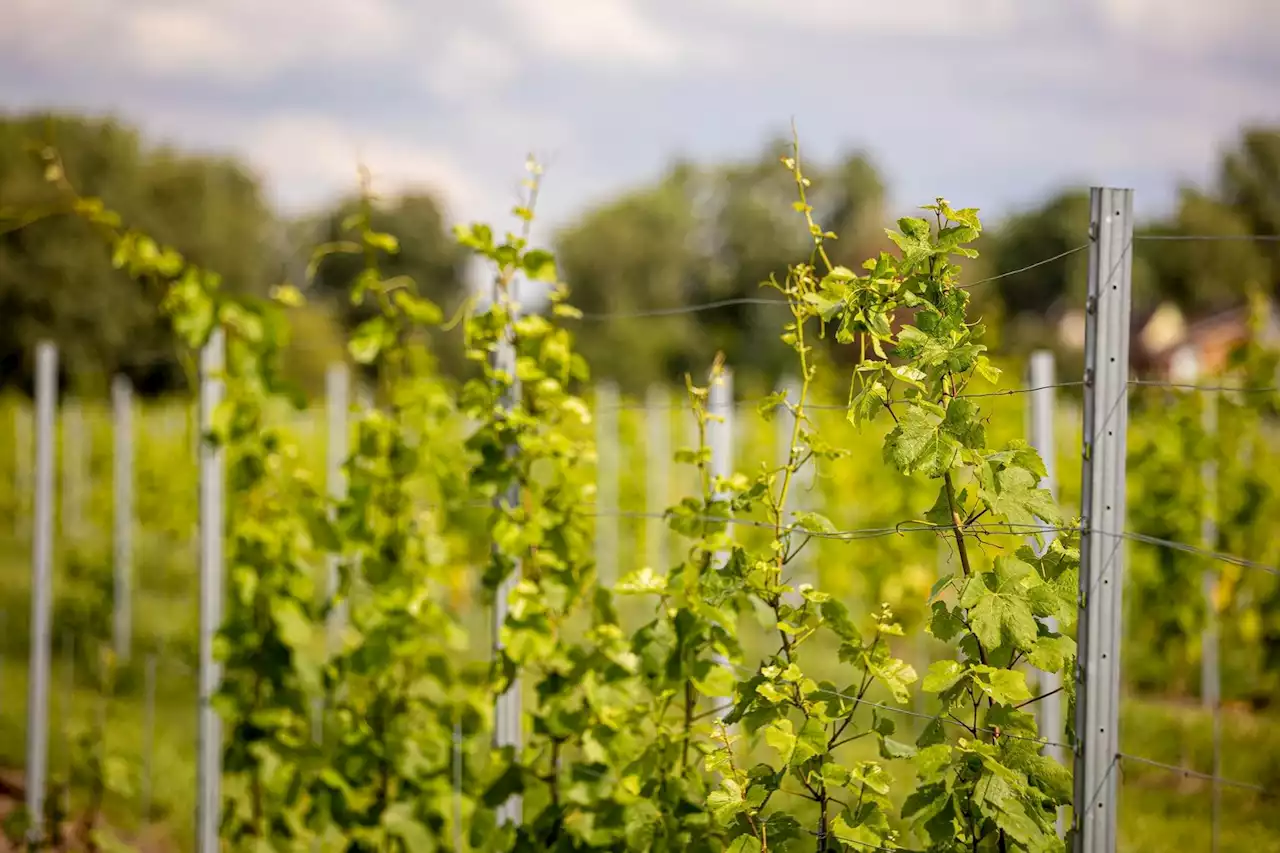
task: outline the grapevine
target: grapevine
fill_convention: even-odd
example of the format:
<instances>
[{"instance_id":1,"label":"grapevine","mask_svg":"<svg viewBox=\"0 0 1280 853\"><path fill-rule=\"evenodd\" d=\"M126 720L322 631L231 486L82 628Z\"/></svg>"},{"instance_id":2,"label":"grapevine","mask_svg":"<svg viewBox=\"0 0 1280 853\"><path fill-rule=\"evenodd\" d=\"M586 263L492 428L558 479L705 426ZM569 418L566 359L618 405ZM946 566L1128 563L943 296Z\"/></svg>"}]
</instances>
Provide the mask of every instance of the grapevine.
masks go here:
<instances>
[{"instance_id":1,"label":"grapevine","mask_svg":"<svg viewBox=\"0 0 1280 853\"><path fill-rule=\"evenodd\" d=\"M785 159L812 242L810 257L767 282L791 312L780 336L795 358L798 392L762 400L761 417L791 416L786 458L749 474L711 472L708 396L725 367L717 358L704 385L685 379L698 440L675 457L697 471L698 488L666 511L666 523L686 544L674 566L643 566L605 589L592 556L594 447L582 389L590 371L561 321L576 317L552 254L530 242L540 172L533 164L519 232L499 237L484 223L457 228L457 240L494 270L493 300L465 315L465 347L475 375L456 385L437 376L431 347L446 321L408 279L382 277L378 258L398 250L394 238L371 228L372 192L343 227L353 235L316 253L355 252L365 260L349 295L373 310L348 341L351 359L376 376L378 406L360 416L346 465L347 497L331 501L269 411L298 397L279 375L288 314L305 296L287 283L263 301L223 293L217 276L122 223L101 201L78 197L51 150L44 153L47 175L104 237L119 267L153 286L177 336L194 351L220 326L228 334L227 395L207 439L225 447L229 461L229 602L216 647L224 669L216 707L227 724L222 837L230 849L438 850L464 814L470 850L776 851L894 849L913 836L936 852L1063 850L1054 822L1072 793L1068 771L1041 755L1023 664L1058 673L1074 667L1078 550L1070 534L1044 545L1041 529L1069 526L1047 492L1037 487L1045 465L1023 441L989 447L984 414L963 391L975 376L996 380L954 258L971 258L982 227L976 212L939 200L889 233L898 250L867 261L862 275L828 260L830 234L815 221L797 148ZM938 490L922 521L952 549L961 572L941 578L930 593L927 630L955 653L930 667L920 687L936 697L936 713L913 744L899 738L891 704L906 705L919 676L893 649L904 630L887 604L859 615L814 585L795 583L796 559L811 542L837 533L823 514L789 511L801 471L829 465L849 452L822 439L809 407L820 376L819 337L853 352L848 418L856 427L887 418L883 460L903 477L926 477ZM506 604L490 666L462 663L466 635L445 594L477 549L454 543L449 529L482 508L488 551L481 580L489 602ZM522 742L489 746L498 696L522 701ZM322 595L318 567L333 554L342 568L336 592ZM526 314L520 287L545 288L550 310ZM890 774L890 763L907 761L916 771L914 786ZM762 526L752 536L731 536L734 520L751 518ZM764 647L742 626L750 615L765 627Z\"/></svg>"}]
</instances>

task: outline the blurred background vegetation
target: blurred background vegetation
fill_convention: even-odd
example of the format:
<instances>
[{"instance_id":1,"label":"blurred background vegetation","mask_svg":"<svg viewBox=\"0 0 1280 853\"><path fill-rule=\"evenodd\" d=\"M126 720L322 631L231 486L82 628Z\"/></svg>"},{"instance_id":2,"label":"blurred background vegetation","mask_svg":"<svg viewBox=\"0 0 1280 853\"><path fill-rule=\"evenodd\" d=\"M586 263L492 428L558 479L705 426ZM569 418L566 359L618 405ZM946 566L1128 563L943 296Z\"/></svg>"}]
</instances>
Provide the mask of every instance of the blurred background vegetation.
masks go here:
<instances>
[{"instance_id":1,"label":"blurred background vegetation","mask_svg":"<svg viewBox=\"0 0 1280 853\"><path fill-rule=\"evenodd\" d=\"M744 296L768 296L759 283L807 255L807 238L790 208L795 188L777 162L787 143L776 139L761 146L755 159L726 163L674 162L657 178L586 210L551 237L575 303L587 314L651 312ZM302 217L286 220L267 204L261 182L243 163L155 146L122 122L69 115L28 114L0 117L0 215L56 205L31 158L30 145L52 140L63 153L69 175L85 194L101 196L131 222L224 276L226 287L256 294L285 279L301 284L314 246L337 239L355 195ZM55 216L0 234L0 387L29 388L35 340L56 340L69 388L98 394L116 371L129 375L143 395L184 388L186 379L151 297L113 267L76 220ZM748 385L772 385L785 363L771 306L734 305L698 313L580 323L579 341L597 376L616 379L628 392L702 368L719 349ZM1226 240L1179 243L1151 241L1135 245L1135 316L1143 321L1164 307L1187 323L1241 306L1250 286L1274 295L1280 287L1280 242ZM1221 157L1212 186L1183 188L1168 216L1140 224L1142 234L1280 234L1280 127L1247 128ZM1071 312L1082 307L1087 257L1083 251L1020 275L1000 279L973 292L995 351L1012 357L1049 344L1072 364ZM389 273L409 275L450 313L463 306L476 278L454 244L440 199L420 193L381 198L374 226L399 237L401 251L383 262ZM886 181L867 152L853 151L828 163L810 163L817 219L840 236L832 260L854 267L885 246L883 227L904 211L889 209ZM979 259L966 269L970 281L1001 275L1078 247L1088 239L1088 189L1071 187L1028 209L988 224ZM307 390L318 393L325 364L340 356L342 335L362 318L343 296L358 258L334 254L319 265L307 306L297 311L290 369ZM457 346L440 346L443 370L455 374L466 369Z\"/></svg>"}]
</instances>

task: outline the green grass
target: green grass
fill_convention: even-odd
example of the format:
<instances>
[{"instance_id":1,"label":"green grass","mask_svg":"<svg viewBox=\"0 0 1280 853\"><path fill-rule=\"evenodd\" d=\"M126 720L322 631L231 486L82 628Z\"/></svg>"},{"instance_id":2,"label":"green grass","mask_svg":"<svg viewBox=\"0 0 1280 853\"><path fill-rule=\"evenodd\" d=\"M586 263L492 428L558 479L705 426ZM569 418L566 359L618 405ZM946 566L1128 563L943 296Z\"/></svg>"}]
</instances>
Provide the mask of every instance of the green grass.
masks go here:
<instances>
[{"instance_id":1,"label":"green grass","mask_svg":"<svg viewBox=\"0 0 1280 853\"><path fill-rule=\"evenodd\" d=\"M164 834L181 842L192 837L195 797L196 724L194 678L190 673L171 665L158 668L152 754L152 772L150 821L143 815L142 773L145 762L145 716L142 690L124 691L106 703L106 754L123 761L129 767L129 790L108 799L103 808L108 822L126 841L135 838L148 823L164 826ZM67 778L69 763L68 732L93 723L101 712L101 695L78 678L73 690L66 689L72 668L60 657L53 664L50 697L50 741L49 774L51 782L60 783ZM0 696L4 697L0 713L0 766L17 769L25 766L27 673L26 661L5 659L0 679ZM84 800L84 789L72 790L72 811Z\"/></svg>"},{"instance_id":2,"label":"green grass","mask_svg":"<svg viewBox=\"0 0 1280 853\"><path fill-rule=\"evenodd\" d=\"M132 763L136 780L131 794L105 804L110 822L131 837L143 823L137 780L145 742L140 661L149 651L162 657L155 717L152 815L180 849L189 849L194 815L196 701L194 675L175 664L192 665L196 623L196 555L189 538L194 526L194 463L184 431L162 429L157 421L153 435L139 444L138 516L135 597L135 660L108 709L108 752ZM51 695L51 770L55 779L66 770L64 719L87 724L98 712L98 698L88 686L85 658L78 659L79 683L66 698L67 661L60 652L63 634L73 632L83 653L88 626L105 624L109 568L109 446L98 428L87 517L92 534L73 549L59 536L55 585L55 664ZM937 571L936 545L931 536L903 536L849 544L821 542L809 550L813 564L824 567L822 586L849 601L856 615L868 609L852 602L891 601L910 625ZM1212 791L1209 783L1130 762L1123 765L1120 813L1121 850L1135 853L1210 850ZM0 529L0 610L5 615L0 643L0 768L23 766L30 588L28 544ZM855 457L830 467L813 498L840 529L891 523L929 503L902 478L886 477L878 464L878 443L864 436ZM1121 747L1126 753L1206 772L1212 768L1211 718L1196 707L1137 697L1125 703ZM1223 776L1280 791L1280 716L1231 712L1223 720ZM1251 792L1223 788L1219 826L1219 853L1280 853L1280 804ZM740 470L755 470L755 460L772 457L772 436L752 418L741 423ZM643 449L626 449L621 509L643 509ZM644 538L652 528L643 520L621 520L619 554L644 554ZM464 619L474 642L471 654L483 654L488 642L487 617L477 603ZM1065 503L1075 503L1070 489L1079 466L1066 431L1060 468ZM8 455L0 456L0 510L17 507ZM840 412L821 412L824 433L830 429L836 443L856 446ZM841 680L833 648L813 653L813 674ZM990 407L1005 409L999 422L1014 432L1022 421L1013 401L996 398ZM304 443L312 466L318 470L324 430L312 430ZM638 413L622 412L623 434L641 435ZM688 472L675 469L670 480L673 494L688 488ZM902 783L910 779L910 766L900 761L890 769ZM912 639L904 641L898 653L918 665ZM0 448L11 446L7 418L0 420ZM916 727L906 716L899 721L900 740ZM1159 660L1160 650L1137 650L1149 660ZM748 647L766 649L747 632ZM680 546L673 537L667 550L674 556ZM626 605L628 623L638 615Z\"/></svg>"},{"instance_id":3,"label":"green grass","mask_svg":"<svg viewBox=\"0 0 1280 853\"><path fill-rule=\"evenodd\" d=\"M1120 849L1129 853L1163 853L1170 850L1188 851L1211 850L1212 816L1212 786L1209 782L1132 761L1121 762ZM1172 703L1130 701L1125 705L1121 731L1121 752L1206 773L1213 770L1212 715L1198 707ZM1222 722L1221 776L1280 792L1280 716L1224 711ZM1222 785L1218 849L1224 853L1275 853L1280 850L1280 799Z\"/></svg>"}]
</instances>

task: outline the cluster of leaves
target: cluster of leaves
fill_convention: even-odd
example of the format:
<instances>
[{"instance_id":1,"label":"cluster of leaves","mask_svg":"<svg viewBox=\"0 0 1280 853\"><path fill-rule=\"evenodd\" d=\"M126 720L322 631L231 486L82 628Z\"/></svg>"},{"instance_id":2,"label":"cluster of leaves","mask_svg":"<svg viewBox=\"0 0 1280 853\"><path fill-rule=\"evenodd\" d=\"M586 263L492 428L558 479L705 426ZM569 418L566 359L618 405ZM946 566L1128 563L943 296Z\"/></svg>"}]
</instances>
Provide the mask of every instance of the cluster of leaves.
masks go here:
<instances>
[{"instance_id":1,"label":"cluster of leaves","mask_svg":"<svg viewBox=\"0 0 1280 853\"><path fill-rule=\"evenodd\" d=\"M498 242L485 225L460 229L460 239L495 268L494 300L467 324L468 356L484 366L483 374L461 389L462 408L477 425L467 442L475 460L470 471L472 494L495 502L488 533L493 549L484 585L506 610L496 643L494 691L525 700L520 732L502 732L484 799L503 825L492 833L473 827L473 841L485 837L488 849L587 851L719 849L718 834L707 808L699 745L711 734L695 707L703 690L724 695L732 688L731 672L712 663L710 649L726 636L711 626L726 620L703 601L696 577L705 561L691 556L689 571L671 581L650 568L621 580L615 592L626 596L660 595L659 617L634 631L626 631L611 591L598 585L592 547L593 447L587 437L590 413L576 390L587 378L587 363L573 349L570 335L552 320L574 316L549 253L529 247L528 232L538 177L536 166L529 182L531 201L516 211L526 228ZM521 278L550 289L551 316L521 315L515 287ZM708 537L725 526L714 522L695 526ZM695 399L705 403L707 389L693 389ZM686 454L705 463L706 449ZM702 405L700 423L705 433L706 411Z\"/></svg>"},{"instance_id":2,"label":"cluster of leaves","mask_svg":"<svg viewBox=\"0 0 1280 853\"><path fill-rule=\"evenodd\" d=\"M1046 672L1071 669L1076 645L1063 632L1074 623L1079 552L1062 536L1044 550L1041 526L1060 526L1064 520L1048 493L1037 487L1046 470L1035 451L1019 440L997 449L988 447L983 415L963 390L976 374L994 382L998 375L984 353L982 324L967 322L968 292L958 284L959 268L952 257L975 258L971 244L982 231L976 211L939 202L925 208L934 219L903 218L889 235L899 250L866 262L863 276L828 262L823 244L834 237L809 220L817 262L799 270L817 280L808 299L835 328L836 339L874 357L860 360L851 389L849 418L858 425L886 415L895 423L884 444L885 461L905 475L920 473L938 482L938 497L924 517L954 545L962 573L943 576L934 587L929 632L956 647L958 658L933 663L921 686L938 697L939 713L916 741L918 786L903 805L903 816L933 850L1055 850L1063 846L1054 829L1058 809L1070 801L1070 775L1039 752L1040 743L1028 705L1035 701L1018 666L1023 660ZM1021 536L1033 533L1042 547L1002 548L990 541L1001 535ZM803 190L798 208L809 218L798 163L787 161Z\"/></svg>"},{"instance_id":3,"label":"cluster of leaves","mask_svg":"<svg viewBox=\"0 0 1280 853\"><path fill-rule=\"evenodd\" d=\"M116 265L157 287L162 308L192 351L205 345L216 326L226 332L225 400L213 414L213 428L205 440L225 448L228 464L228 607L215 644L224 672L215 704L228 729L223 761L225 791L221 834L235 847L384 850L397 844L417 850L446 823L455 758L446 747L456 723L481 732L485 705L466 697L486 676L456 672L460 630L439 602L437 572L449 557L439 530L447 513L457 511L458 475L434 477L444 499L436 509L417 513L410 481L456 463L457 453L443 452L424 465L422 447L451 435L443 425L454 408L433 378L421 342L421 329L441 322L440 311L403 280L382 280L374 261L391 238L369 229L367 207L350 220L366 263L351 290L353 302L373 301L378 312L352 335L352 360L378 368L387 406L362 420L345 471L351 485L336 507L303 464L289 432L267 418L281 400L300 403L277 369L288 332L283 310L303 300L295 286L281 285L267 301L224 294L218 277L131 228L95 199L80 198L63 175L54 151L46 151L46 176L73 199L73 210L97 228L110 244ZM328 554L342 559L341 584L324 594L317 589L317 568ZM325 626L346 625L350 625L325 644ZM356 606L347 601L358 587Z\"/></svg>"}]
</instances>

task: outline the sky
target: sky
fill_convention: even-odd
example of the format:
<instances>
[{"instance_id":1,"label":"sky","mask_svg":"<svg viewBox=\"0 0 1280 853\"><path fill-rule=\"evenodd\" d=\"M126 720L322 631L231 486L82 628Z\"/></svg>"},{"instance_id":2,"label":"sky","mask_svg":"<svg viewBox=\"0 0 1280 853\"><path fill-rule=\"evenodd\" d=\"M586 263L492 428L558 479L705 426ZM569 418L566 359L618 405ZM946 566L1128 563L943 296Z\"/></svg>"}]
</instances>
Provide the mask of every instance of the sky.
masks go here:
<instances>
[{"instance_id":1,"label":"sky","mask_svg":"<svg viewBox=\"0 0 1280 853\"><path fill-rule=\"evenodd\" d=\"M303 212L355 188L357 163L368 163L380 193L426 185L442 195L453 218L503 219L517 198L528 152L548 163L539 213L552 228L625 189L656 179L676 155L710 163L752 156L795 121L810 157L865 150L884 173L894 206L904 209L940 195L996 218L1034 204L1056 188L1100 184L1134 187L1137 210L1156 214L1169 206L1181 182L1211 182L1217 157L1245 123L1280 123L1280 1L1268 0L483 0L58 0L0 1L0 110L55 108L122 117L157 142L237 154L261 176L273 201L287 212Z\"/></svg>"}]
</instances>

